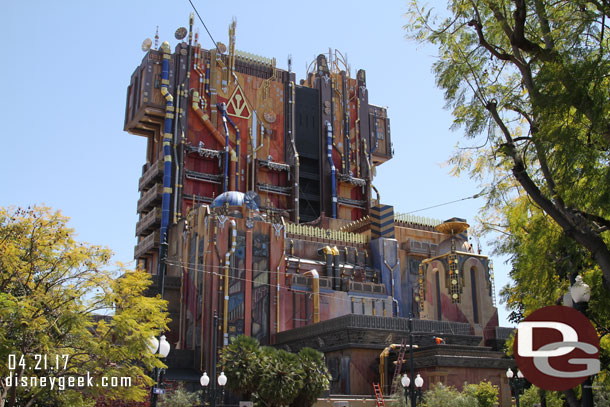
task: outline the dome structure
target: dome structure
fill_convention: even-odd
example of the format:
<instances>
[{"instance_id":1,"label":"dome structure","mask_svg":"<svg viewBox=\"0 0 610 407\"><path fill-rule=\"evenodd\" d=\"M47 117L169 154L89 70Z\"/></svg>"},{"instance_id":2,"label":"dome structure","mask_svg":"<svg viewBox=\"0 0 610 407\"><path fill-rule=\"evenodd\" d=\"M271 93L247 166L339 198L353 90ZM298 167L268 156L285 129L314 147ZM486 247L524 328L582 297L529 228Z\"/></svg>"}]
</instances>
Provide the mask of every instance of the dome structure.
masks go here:
<instances>
[{"instance_id":1,"label":"dome structure","mask_svg":"<svg viewBox=\"0 0 610 407\"><path fill-rule=\"evenodd\" d=\"M258 211L259 209L254 195L249 193L245 194L241 192L237 191L228 191L221 194L212 201L211 208L220 208L226 205L230 207L240 207L245 206L250 209Z\"/></svg>"}]
</instances>

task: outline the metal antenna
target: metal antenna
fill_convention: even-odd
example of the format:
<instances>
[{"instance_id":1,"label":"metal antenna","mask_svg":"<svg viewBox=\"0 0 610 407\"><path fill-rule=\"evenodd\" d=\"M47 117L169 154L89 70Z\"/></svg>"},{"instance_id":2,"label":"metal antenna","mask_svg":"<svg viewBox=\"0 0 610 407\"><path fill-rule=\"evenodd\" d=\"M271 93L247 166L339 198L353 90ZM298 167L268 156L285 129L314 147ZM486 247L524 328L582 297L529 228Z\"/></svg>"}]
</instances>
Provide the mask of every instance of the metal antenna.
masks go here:
<instances>
[{"instance_id":1,"label":"metal antenna","mask_svg":"<svg viewBox=\"0 0 610 407\"><path fill-rule=\"evenodd\" d=\"M156 27L156 33L154 38L155 38L154 43L154 47L157 51L158 49L159 35L158 28L158 24Z\"/></svg>"}]
</instances>

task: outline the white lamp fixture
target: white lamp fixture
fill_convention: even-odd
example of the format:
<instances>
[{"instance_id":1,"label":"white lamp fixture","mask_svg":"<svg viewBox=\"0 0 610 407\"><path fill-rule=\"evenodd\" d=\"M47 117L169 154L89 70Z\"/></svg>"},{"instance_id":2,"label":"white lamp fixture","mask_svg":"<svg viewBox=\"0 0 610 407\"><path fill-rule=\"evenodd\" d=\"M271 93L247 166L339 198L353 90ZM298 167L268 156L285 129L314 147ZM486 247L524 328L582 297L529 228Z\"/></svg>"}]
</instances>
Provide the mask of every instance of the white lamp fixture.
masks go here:
<instances>
[{"instance_id":1,"label":"white lamp fixture","mask_svg":"<svg viewBox=\"0 0 610 407\"><path fill-rule=\"evenodd\" d=\"M160 338L159 344L159 348L158 352L161 357L164 358L169 354L170 350L170 345L165 336L163 334Z\"/></svg>"},{"instance_id":2,"label":"white lamp fixture","mask_svg":"<svg viewBox=\"0 0 610 407\"><path fill-rule=\"evenodd\" d=\"M200 382L201 386L206 387L208 386L210 379L206 372L204 372L200 379Z\"/></svg>"},{"instance_id":3,"label":"white lamp fixture","mask_svg":"<svg viewBox=\"0 0 610 407\"><path fill-rule=\"evenodd\" d=\"M522 378L525 376L520 372L522 371L518 370L517 375L517 377L521 379Z\"/></svg>"},{"instance_id":4,"label":"white lamp fixture","mask_svg":"<svg viewBox=\"0 0 610 407\"><path fill-rule=\"evenodd\" d=\"M154 336L150 338L148 348L152 354L155 354L159 348L159 340L155 337Z\"/></svg>"},{"instance_id":5,"label":"white lamp fixture","mask_svg":"<svg viewBox=\"0 0 610 407\"><path fill-rule=\"evenodd\" d=\"M419 375L421 374L417 374L417 375L414 381L417 388L421 388L422 387L424 383L424 379Z\"/></svg>"},{"instance_id":6,"label":"white lamp fixture","mask_svg":"<svg viewBox=\"0 0 610 407\"><path fill-rule=\"evenodd\" d=\"M590 287L585 283L584 283L582 278L579 274L575 279L575 283L570 288L570 294L572 298L575 303L589 302L590 298Z\"/></svg>"},{"instance_id":7,"label":"white lamp fixture","mask_svg":"<svg viewBox=\"0 0 610 407\"><path fill-rule=\"evenodd\" d=\"M506 372L506 376L508 379L512 379L514 377L514 373L513 372L509 367Z\"/></svg>"},{"instance_id":8,"label":"white lamp fixture","mask_svg":"<svg viewBox=\"0 0 610 407\"><path fill-rule=\"evenodd\" d=\"M410 378L405 374L404 374L401 379L401 383L404 388L408 387L410 384Z\"/></svg>"},{"instance_id":9,"label":"white lamp fixture","mask_svg":"<svg viewBox=\"0 0 610 407\"><path fill-rule=\"evenodd\" d=\"M219 386L225 386L227 382L227 378L224 373L225 372L221 372L221 373L218 377L218 382Z\"/></svg>"}]
</instances>

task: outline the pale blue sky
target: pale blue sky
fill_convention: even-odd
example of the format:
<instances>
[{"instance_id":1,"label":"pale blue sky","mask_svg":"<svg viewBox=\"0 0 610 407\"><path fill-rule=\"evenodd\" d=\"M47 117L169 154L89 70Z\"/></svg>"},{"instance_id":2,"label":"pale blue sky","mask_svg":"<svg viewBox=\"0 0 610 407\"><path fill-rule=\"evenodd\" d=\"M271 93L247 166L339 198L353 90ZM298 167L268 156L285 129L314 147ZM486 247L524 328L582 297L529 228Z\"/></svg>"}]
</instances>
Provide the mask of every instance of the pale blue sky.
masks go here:
<instances>
[{"instance_id":1,"label":"pale blue sky","mask_svg":"<svg viewBox=\"0 0 610 407\"><path fill-rule=\"evenodd\" d=\"M160 40L175 45L174 30L187 24L191 7L187 0L160 1L110 0L106 1L58 1L4 2L0 8L0 37L4 41L0 66L3 157L0 163L1 206L43 203L58 209L71 218L80 240L108 246L115 252L115 260L128 263L133 259L138 181L145 158L145 139L123 132L124 106L130 76L145 54L139 48L146 37L153 37L158 24ZM319 54L335 48L347 55L353 73L359 68L366 69L370 103L389 107L395 158L379 167L374 183L380 192L383 203L394 205L397 212L408 212L473 195L480 189L468 178L453 178L442 164L450 155L463 132L450 132L451 114L445 110L442 94L436 87L431 69L435 50L404 39L406 1L251 1L239 0L215 2L196 0L195 4L215 39L228 44L227 28L233 16L237 19L237 49L276 59L280 68L287 68L287 56L291 53L298 80L303 78L306 66ZM483 199L475 199L423 211L419 215L442 219L458 216L473 221ZM508 267L496 257L496 292L507 282ZM211 41L197 19L202 47L210 49ZM498 304L501 325L507 325L505 306ZM490 253L490 247L482 240L484 253Z\"/></svg>"}]
</instances>

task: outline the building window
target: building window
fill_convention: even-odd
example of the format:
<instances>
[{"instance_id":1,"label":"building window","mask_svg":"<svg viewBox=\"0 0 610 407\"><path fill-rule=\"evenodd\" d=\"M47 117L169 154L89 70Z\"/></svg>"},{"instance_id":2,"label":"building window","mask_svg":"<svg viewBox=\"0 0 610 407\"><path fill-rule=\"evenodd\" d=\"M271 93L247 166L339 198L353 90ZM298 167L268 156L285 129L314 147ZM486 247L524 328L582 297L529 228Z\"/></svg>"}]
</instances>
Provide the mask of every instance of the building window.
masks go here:
<instances>
[{"instance_id":1,"label":"building window","mask_svg":"<svg viewBox=\"0 0 610 407\"><path fill-rule=\"evenodd\" d=\"M476 276L476 271L474 267L473 266L470 270L471 290L473 313L474 323L479 324L478 307L477 297Z\"/></svg>"}]
</instances>

